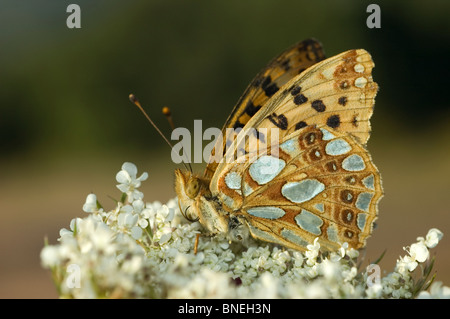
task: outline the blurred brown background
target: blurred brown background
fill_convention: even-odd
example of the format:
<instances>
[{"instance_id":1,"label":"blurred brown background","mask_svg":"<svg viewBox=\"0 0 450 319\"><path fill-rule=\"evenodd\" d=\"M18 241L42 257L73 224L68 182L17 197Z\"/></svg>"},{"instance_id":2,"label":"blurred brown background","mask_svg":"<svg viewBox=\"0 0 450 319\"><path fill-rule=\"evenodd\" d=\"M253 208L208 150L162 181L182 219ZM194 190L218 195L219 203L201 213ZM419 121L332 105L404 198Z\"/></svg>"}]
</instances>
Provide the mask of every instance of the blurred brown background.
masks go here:
<instances>
[{"instance_id":1,"label":"blurred brown background","mask_svg":"<svg viewBox=\"0 0 450 319\"><path fill-rule=\"evenodd\" d=\"M450 1L374 1L381 6L381 29L367 29L366 22L368 1L276 1L272 0L182 1L134 1L102 0L57 1L3 0L0 7L0 298L57 298L49 273L40 266L39 254L46 235L50 243L55 243L60 228L67 227L72 218L85 215L81 208L88 193L94 192L107 209L114 205L108 196L119 197L114 176L126 160L137 164L139 171L149 171L149 178L142 187L147 201L165 201L175 196L173 189L173 168L169 149L128 99L128 93L135 92L162 130L169 133L169 127L160 110L166 104L172 108L176 125L192 129L194 119L203 119L203 127L221 127L232 107L255 74L274 56L293 43L313 36L323 43L328 57L352 48L366 48L375 59L374 79L380 84L373 121L373 131L368 147L382 175L386 194L380 205L378 226L368 243L366 261L373 261L387 248L387 253L381 264L383 271L391 272L398 256L406 253L401 249L435 226L444 232L444 239L432 253L436 255L437 279L450 286L450 232L449 217L450 173L448 72L450 65ZM68 29L66 7L74 2L81 6L81 29Z\"/></svg>"}]
</instances>

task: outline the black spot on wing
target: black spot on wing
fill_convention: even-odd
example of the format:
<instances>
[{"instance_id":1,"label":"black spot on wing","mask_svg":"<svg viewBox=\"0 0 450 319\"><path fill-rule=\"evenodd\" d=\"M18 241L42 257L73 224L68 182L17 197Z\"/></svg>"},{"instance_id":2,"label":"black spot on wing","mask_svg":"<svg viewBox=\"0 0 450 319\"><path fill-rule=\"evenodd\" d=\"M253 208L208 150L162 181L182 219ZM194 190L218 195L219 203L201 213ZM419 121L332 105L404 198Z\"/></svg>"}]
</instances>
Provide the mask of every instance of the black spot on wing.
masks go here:
<instances>
[{"instance_id":1,"label":"black spot on wing","mask_svg":"<svg viewBox=\"0 0 450 319\"><path fill-rule=\"evenodd\" d=\"M256 138L257 138L263 143L265 143L265 135L261 132L257 130L255 130Z\"/></svg>"},{"instance_id":2,"label":"black spot on wing","mask_svg":"<svg viewBox=\"0 0 450 319\"><path fill-rule=\"evenodd\" d=\"M306 54L307 59L311 61L318 62L324 59L324 55L320 44L315 40L312 39L308 39L303 41L303 43L305 46L308 52L307 56Z\"/></svg>"},{"instance_id":3,"label":"black spot on wing","mask_svg":"<svg viewBox=\"0 0 450 319\"><path fill-rule=\"evenodd\" d=\"M302 94L299 94L295 96L293 100L294 104L299 105L300 105L307 102L308 100L309 99Z\"/></svg>"},{"instance_id":4,"label":"black spot on wing","mask_svg":"<svg viewBox=\"0 0 450 319\"><path fill-rule=\"evenodd\" d=\"M273 113L267 117L274 125L283 130L286 130L288 126L288 121L286 117L282 114L278 115L275 113Z\"/></svg>"},{"instance_id":5,"label":"black spot on wing","mask_svg":"<svg viewBox=\"0 0 450 319\"><path fill-rule=\"evenodd\" d=\"M270 97L278 91L279 89L276 83L272 83L272 80L270 76L267 76L264 80L261 85L261 87L264 91L267 97Z\"/></svg>"},{"instance_id":6,"label":"black spot on wing","mask_svg":"<svg viewBox=\"0 0 450 319\"><path fill-rule=\"evenodd\" d=\"M281 64L281 66L285 71L289 71L291 68L290 63L290 59L288 59L284 60Z\"/></svg>"},{"instance_id":7,"label":"black spot on wing","mask_svg":"<svg viewBox=\"0 0 450 319\"><path fill-rule=\"evenodd\" d=\"M233 126L233 130L234 129L242 128L246 125L238 121L237 120Z\"/></svg>"},{"instance_id":8,"label":"black spot on wing","mask_svg":"<svg viewBox=\"0 0 450 319\"><path fill-rule=\"evenodd\" d=\"M349 87L350 89L350 85L347 80L344 80L344 81L340 83L339 87L344 90L348 89Z\"/></svg>"},{"instance_id":9,"label":"black spot on wing","mask_svg":"<svg viewBox=\"0 0 450 319\"><path fill-rule=\"evenodd\" d=\"M297 130L303 128L307 126L307 123L303 121L298 122L295 126L295 130Z\"/></svg>"},{"instance_id":10,"label":"black spot on wing","mask_svg":"<svg viewBox=\"0 0 450 319\"><path fill-rule=\"evenodd\" d=\"M322 100L316 100L311 103L312 108L316 110L318 112L324 112L326 108Z\"/></svg>"},{"instance_id":11,"label":"black spot on wing","mask_svg":"<svg viewBox=\"0 0 450 319\"><path fill-rule=\"evenodd\" d=\"M347 104L348 100L346 96L343 96L338 99L338 103L343 106L345 106Z\"/></svg>"},{"instance_id":12,"label":"black spot on wing","mask_svg":"<svg viewBox=\"0 0 450 319\"><path fill-rule=\"evenodd\" d=\"M331 115L327 120L327 125L332 128L336 128L340 126L340 119L339 115Z\"/></svg>"},{"instance_id":13,"label":"black spot on wing","mask_svg":"<svg viewBox=\"0 0 450 319\"><path fill-rule=\"evenodd\" d=\"M301 90L301 87L297 85L295 85L291 87L290 90L291 95L295 96L299 94Z\"/></svg>"},{"instance_id":14,"label":"black spot on wing","mask_svg":"<svg viewBox=\"0 0 450 319\"><path fill-rule=\"evenodd\" d=\"M245 113L249 115L249 116L253 116L254 115L260 110L261 106L259 105L255 106L252 101L249 101L246 106L245 109Z\"/></svg>"}]
</instances>

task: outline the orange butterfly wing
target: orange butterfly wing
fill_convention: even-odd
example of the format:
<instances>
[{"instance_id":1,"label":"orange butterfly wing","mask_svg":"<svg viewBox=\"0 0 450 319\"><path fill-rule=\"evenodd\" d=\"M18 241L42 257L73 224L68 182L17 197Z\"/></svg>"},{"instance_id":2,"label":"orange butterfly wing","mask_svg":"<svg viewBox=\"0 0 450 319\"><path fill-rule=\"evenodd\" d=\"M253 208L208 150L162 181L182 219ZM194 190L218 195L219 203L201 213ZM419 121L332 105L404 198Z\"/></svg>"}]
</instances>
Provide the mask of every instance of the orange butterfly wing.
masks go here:
<instances>
[{"instance_id":1,"label":"orange butterfly wing","mask_svg":"<svg viewBox=\"0 0 450 319\"><path fill-rule=\"evenodd\" d=\"M222 132L223 138L214 148L204 174L206 178L211 178L216 170L218 163L212 161L215 155L215 150L220 150L224 156L227 145L228 147L238 135L226 136L226 129L231 128L236 129L244 127L247 123L266 103L279 89L294 77L316 63L322 61L325 57L321 44L316 39L307 39L292 46L273 59L265 68L258 73L247 88L230 114L223 127Z\"/></svg>"}]
</instances>

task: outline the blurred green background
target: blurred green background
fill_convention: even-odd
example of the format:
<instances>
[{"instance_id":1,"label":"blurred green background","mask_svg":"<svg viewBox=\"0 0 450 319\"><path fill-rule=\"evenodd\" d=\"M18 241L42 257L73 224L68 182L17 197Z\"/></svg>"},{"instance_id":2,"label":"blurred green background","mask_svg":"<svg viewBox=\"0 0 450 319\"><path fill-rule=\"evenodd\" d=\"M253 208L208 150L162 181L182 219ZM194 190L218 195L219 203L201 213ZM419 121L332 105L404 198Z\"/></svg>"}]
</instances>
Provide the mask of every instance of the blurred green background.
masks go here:
<instances>
[{"instance_id":1,"label":"blurred green background","mask_svg":"<svg viewBox=\"0 0 450 319\"><path fill-rule=\"evenodd\" d=\"M173 188L173 168L169 149L128 99L129 93L135 93L164 132L171 132L161 111L166 104L171 107L176 125L192 129L194 119L203 119L203 127L221 127L232 107L253 77L270 59L295 42L314 36L323 43L328 57L349 49L364 48L371 53L376 65L373 76L380 87L373 119L373 131L368 147L382 175L386 194L380 204L378 227L368 242L365 264L374 260L387 248L387 253L381 264L383 272L392 272L397 257L406 253L402 250L434 226L444 232L444 239L432 253L436 253L437 279L450 286L450 234L448 197L450 192L450 148L449 137L450 103L448 98L450 59L450 1L363 1L355 0L283 1L268 0L188 1L48 0L32 1L0 0L0 260L0 298L57 298L49 273L40 266L39 254L46 235L50 243L57 243L59 228L68 227L71 218L85 215L82 209L86 196L93 191L106 208L113 208L113 202L108 196L119 197L114 176L126 160L137 164L139 170L149 172L149 179L142 187L147 201L165 201L175 196ZM366 27L367 5L376 2L381 8L381 29L370 29ZM81 6L81 29L68 29L66 8L71 2Z\"/></svg>"}]
</instances>

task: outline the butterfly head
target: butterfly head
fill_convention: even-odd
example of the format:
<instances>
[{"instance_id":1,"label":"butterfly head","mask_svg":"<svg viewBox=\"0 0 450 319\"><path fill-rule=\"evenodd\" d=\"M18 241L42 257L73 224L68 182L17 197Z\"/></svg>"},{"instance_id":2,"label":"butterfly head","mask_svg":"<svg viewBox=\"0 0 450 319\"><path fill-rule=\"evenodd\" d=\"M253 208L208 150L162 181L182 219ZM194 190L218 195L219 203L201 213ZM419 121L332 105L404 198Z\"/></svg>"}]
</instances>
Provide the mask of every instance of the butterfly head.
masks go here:
<instances>
[{"instance_id":1,"label":"butterfly head","mask_svg":"<svg viewBox=\"0 0 450 319\"><path fill-rule=\"evenodd\" d=\"M178 201L180 210L183 214L188 220L192 221L198 218L197 207L198 207L196 203L203 192L207 189L208 185L203 185L205 184L200 177L196 176L192 173L190 171L177 169L175 172L175 189L178 197Z\"/></svg>"},{"instance_id":2,"label":"butterfly head","mask_svg":"<svg viewBox=\"0 0 450 319\"><path fill-rule=\"evenodd\" d=\"M210 180L196 175L189 171L177 169L175 172L175 188L178 198L179 207L182 214L190 221L197 221L211 234L225 233L226 235L229 231L229 220L225 217L225 213L221 209L220 205L216 201L212 200L211 192L209 189Z\"/></svg>"}]
</instances>

